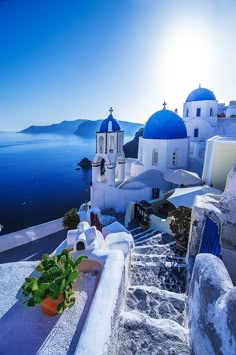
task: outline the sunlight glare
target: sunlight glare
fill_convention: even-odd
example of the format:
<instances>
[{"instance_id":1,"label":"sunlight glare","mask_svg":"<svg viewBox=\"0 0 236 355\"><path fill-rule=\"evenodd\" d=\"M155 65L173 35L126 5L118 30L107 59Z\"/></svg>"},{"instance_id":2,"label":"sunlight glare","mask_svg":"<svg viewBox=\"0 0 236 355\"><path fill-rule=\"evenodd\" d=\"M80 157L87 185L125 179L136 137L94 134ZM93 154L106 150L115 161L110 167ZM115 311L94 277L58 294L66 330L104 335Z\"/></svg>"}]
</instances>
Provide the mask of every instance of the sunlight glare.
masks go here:
<instances>
[{"instance_id":1,"label":"sunlight glare","mask_svg":"<svg viewBox=\"0 0 236 355\"><path fill-rule=\"evenodd\" d=\"M188 27L188 28L178 30L170 35L165 42L165 48L163 58L163 65L165 68L165 72L168 78L175 81L185 82L185 84L191 84L193 82L200 82L208 77L211 71L212 57L212 46L204 31L199 30L199 28Z\"/></svg>"}]
</instances>

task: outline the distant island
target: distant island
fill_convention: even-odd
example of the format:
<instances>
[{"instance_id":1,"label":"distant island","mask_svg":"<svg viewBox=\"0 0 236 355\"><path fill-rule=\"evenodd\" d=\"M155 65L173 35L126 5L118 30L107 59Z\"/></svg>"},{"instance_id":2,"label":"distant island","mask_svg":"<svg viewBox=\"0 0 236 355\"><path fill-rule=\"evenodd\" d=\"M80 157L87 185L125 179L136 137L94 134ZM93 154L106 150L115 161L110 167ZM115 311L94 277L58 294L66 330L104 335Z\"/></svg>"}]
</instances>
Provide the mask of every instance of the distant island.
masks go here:
<instances>
[{"instance_id":1,"label":"distant island","mask_svg":"<svg viewBox=\"0 0 236 355\"><path fill-rule=\"evenodd\" d=\"M127 158L137 158L138 156L138 151L139 137L142 137L143 135L143 128L140 128L136 133L134 139L126 143L123 147L126 159Z\"/></svg>"},{"instance_id":2,"label":"distant island","mask_svg":"<svg viewBox=\"0 0 236 355\"><path fill-rule=\"evenodd\" d=\"M79 119L72 121L63 121L60 123L44 126L31 126L18 132L18 133L35 134L56 134L67 135L74 134L86 138L90 138L95 137L97 131L99 130L102 120L94 120ZM125 136L134 136L138 129L139 129L143 126L142 124L124 121L119 121L121 129L125 131Z\"/></svg>"},{"instance_id":3,"label":"distant island","mask_svg":"<svg viewBox=\"0 0 236 355\"><path fill-rule=\"evenodd\" d=\"M68 121L63 121L59 123L49 125L41 126L31 126L18 132L18 133L37 134L58 134L67 135L74 134L78 127L85 120L81 119L76 119L78 120Z\"/></svg>"}]
</instances>

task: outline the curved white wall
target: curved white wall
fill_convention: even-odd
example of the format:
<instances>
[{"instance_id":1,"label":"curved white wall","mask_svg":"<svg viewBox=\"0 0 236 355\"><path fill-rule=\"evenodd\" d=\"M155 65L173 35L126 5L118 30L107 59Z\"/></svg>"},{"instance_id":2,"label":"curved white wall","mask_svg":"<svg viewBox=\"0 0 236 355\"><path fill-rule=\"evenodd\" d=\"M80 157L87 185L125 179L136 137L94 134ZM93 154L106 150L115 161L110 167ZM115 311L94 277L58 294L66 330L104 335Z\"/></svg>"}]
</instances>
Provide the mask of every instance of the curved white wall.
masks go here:
<instances>
[{"instance_id":1,"label":"curved white wall","mask_svg":"<svg viewBox=\"0 0 236 355\"><path fill-rule=\"evenodd\" d=\"M135 171L141 170L145 171L151 169L155 169L164 172L168 169L186 168L188 163L189 143L189 138L164 140L160 139L146 139L140 136L139 143L139 157L142 164L140 167L136 165L132 166L135 170L132 171L132 176L135 176ZM157 162L153 155L154 149L158 156Z\"/></svg>"},{"instance_id":2,"label":"curved white wall","mask_svg":"<svg viewBox=\"0 0 236 355\"><path fill-rule=\"evenodd\" d=\"M209 138L213 136L215 132L215 129L205 120L201 118L197 117L189 120L185 123L187 129L187 133L190 138L191 143L192 142L195 141L195 142L200 141L205 141ZM194 130L197 129L198 129L198 137L194 137Z\"/></svg>"},{"instance_id":3,"label":"curved white wall","mask_svg":"<svg viewBox=\"0 0 236 355\"><path fill-rule=\"evenodd\" d=\"M198 101L186 102L184 103L183 114L183 119L185 123L189 121L190 119L198 117L197 114L197 108L201 108L201 112L199 117L209 122L209 124L213 127L215 127L217 123L217 101L215 100L206 100L202 101ZM212 116L210 115L210 111L212 107ZM188 110L188 114L187 116L187 112Z\"/></svg>"}]
</instances>

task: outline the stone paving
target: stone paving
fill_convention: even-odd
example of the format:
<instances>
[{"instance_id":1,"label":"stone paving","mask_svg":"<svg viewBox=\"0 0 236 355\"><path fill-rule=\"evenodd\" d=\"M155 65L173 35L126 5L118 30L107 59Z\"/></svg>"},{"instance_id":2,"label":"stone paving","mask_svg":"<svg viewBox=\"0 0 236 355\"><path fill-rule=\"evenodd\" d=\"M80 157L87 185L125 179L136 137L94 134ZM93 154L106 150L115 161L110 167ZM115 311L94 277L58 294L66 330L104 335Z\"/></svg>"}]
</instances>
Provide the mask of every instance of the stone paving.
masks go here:
<instances>
[{"instance_id":1,"label":"stone paving","mask_svg":"<svg viewBox=\"0 0 236 355\"><path fill-rule=\"evenodd\" d=\"M119 344L118 355L139 355L143 354L160 355L188 355L192 353L188 342L188 332L185 322L185 307L186 269L183 258L176 257L175 252L175 243L172 236L157 234L149 239L150 231L147 231L147 240L144 233L142 243L139 242L132 252L129 286L126 296L126 306L120 320ZM139 238L139 234L136 230L134 241Z\"/></svg>"}]
</instances>

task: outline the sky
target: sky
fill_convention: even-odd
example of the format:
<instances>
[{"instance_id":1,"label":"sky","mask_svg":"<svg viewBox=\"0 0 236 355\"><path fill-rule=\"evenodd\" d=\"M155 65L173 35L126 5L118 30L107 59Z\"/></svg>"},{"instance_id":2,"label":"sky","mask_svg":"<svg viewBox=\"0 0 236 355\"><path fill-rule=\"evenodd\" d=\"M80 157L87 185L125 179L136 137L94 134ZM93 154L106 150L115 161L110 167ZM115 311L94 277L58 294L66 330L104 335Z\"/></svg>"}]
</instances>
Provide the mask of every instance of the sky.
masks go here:
<instances>
[{"instance_id":1,"label":"sky","mask_svg":"<svg viewBox=\"0 0 236 355\"><path fill-rule=\"evenodd\" d=\"M235 36L236 30L236 0L41 0L0 0L0 130L16 131L32 125L43 125L80 118L87 119L99 119L108 117L110 105L114 110L113 114L117 119L145 123L152 114L162 108L162 102L167 101L167 108L173 110L177 107L181 116L183 103L191 91L200 85L213 91L219 102L227 103L235 98L236 72L235 68L236 58Z\"/></svg>"}]
</instances>

